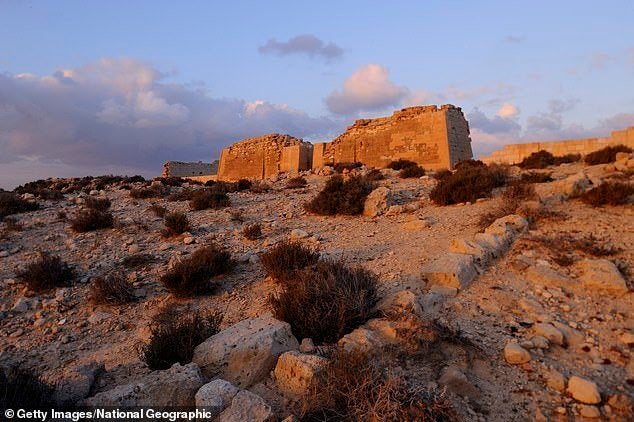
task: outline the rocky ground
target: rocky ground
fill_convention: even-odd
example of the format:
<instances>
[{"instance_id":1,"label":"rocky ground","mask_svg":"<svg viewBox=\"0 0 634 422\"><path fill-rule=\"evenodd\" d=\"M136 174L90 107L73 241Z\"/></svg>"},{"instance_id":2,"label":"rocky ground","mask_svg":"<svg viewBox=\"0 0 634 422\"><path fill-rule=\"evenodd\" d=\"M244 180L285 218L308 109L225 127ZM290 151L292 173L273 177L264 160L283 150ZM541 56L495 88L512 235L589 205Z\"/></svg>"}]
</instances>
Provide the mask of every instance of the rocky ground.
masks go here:
<instances>
[{"instance_id":1,"label":"rocky ground","mask_svg":"<svg viewBox=\"0 0 634 422\"><path fill-rule=\"evenodd\" d=\"M222 329L271 313L268 298L276 287L262 269L258 256L283 238L297 238L314 246L325 256L338 257L371 270L380 277L382 298L398 297L418 306L420 317L450 327L456 339L441 342L427 360L415 355L402 369L423 386L444 388L461 417L466 420L573 420L581 417L631 421L634 389L634 329L632 285L634 274L634 206L590 207L571 197L571 189L584 189L608 179L631 180L631 173L618 171L612 164L587 167L577 163L546 169L557 180L536 186L541 201L534 204L550 212L528 227L521 217L487 230L498 235L507 244L481 253L484 263L444 264L451 277L439 277L432 268L453 254L478 253L463 251L485 231L480 217L498 208L500 195L470 203L442 207L431 204L429 193L437 182L427 175L419 179L399 179L393 171L385 170L387 178L378 184L388 190L365 216L317 216L306 213L302 206L320 190L327 177L308 173L306 188L285 190L285 179L270 181L271 191L230 193L231 206L220 210L189 211L187 202L168 202L163 199L132 199L126 189L108 188L88 194L111 199L116 228L77 234L59 212L70 217L81 208L87 193L65 195L61 201L42 201L40 210L17 215L23 231L5 231L0 241L0 360L35 370L54 382L85 378L83 398L155 376L139 358L139 349L149 338L148 322L162 305L177 302L223 312ZM212 240L226 247L239 263L233 272L223 277L216 294L181 301L171 296L157 279L175 262ZM35 296L19 282L16 273L42 249L57 254L74 267L79 277L76 285ZM263 398L280 420L291 413L296 397L284 382L284 367L260 379L235 387L218 382L207 388L233 398L234 402L254 403ZM151 254L152 260L143 267L127 272L139 300L120 306L92 305L87 300L92 279L120 265L125 256L138 253ZM148 209L157 203L170 209L186 211L193 227L188 233L169 239L162 237L163 221ZM592 235L593 242L613 250L609 256L595 257L582 249L566 247L565 238L582 239ZM193 383L192 393L209 378L192 364L169 370ZM242 227L256 222L262 224L263 238L251 241L242 236ZM351 336L349 343L373 343ZM279 326L269 320L266 330Z\"/></svg>"}]
</instances>

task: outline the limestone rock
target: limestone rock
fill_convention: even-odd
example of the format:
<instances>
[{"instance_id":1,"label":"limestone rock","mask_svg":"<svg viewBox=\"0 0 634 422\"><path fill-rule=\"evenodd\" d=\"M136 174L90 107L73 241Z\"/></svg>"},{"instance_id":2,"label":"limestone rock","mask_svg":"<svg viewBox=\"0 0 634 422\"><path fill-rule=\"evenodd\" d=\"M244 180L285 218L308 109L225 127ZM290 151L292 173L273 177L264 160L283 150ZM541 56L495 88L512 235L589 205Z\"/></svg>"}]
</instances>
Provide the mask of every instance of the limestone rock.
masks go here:
<instances>
[{"instance_id":1,"label":"limestone rock","mask_svg":"<svg viewBox=\"0 0 634 422\"><path fill-rule=\"evenodd\" d=\"M299 347L299 351L303 353L314 353L316 349L316 348L311 338L303 338L301 342Z\"/></svg>"},{"instance_id":2,"label":"limestone rock","mask_svg":"<svg viewBox=\"0 0 634 422\"><path fill-rule=\"evenodd\" d=\"M387 344L381 335L372 330L363 327L353 330L351 333L347 334L338 341L338 345L342 347L344 350L349 351L357 350L363 352L368 352L382 347Z\"/></svg>"},{"instance_id":3,"label":"limestone rock","mask_svg":"<svg viewBox=\"0 0 634 422\"><path fill-rule=\"evenodd\" d=\"M566 345L564 333L552 325L548 323L539 323L534 325L534 330L536 335L541 336L545 338L550 342L562 346Z\"/></svg>"},{"instance_id":4,"label":"limestone rock","mask_svg":"<svg viewBox=\"0 0 634 422\"><path fill-rule=\"evenodd\" d=\"M561 274L549 266L542 264L536 264L527 268L524 273L524 277L531 282L538 285L552 287L571 287L579 284L571 278Z\"/></svg>"},{"instance_id":5,"label":"limestone rock","mask_svg":"<svg viewBox=\"0 0 634 422\"><path fill-rule=\"evenodd\" d=\"M368 196L365 201L363 213L364 216L375 217L383 214L390 209L393 204L393 196L391 190L386 187L382 186L373 190Z\"/></svg>"},{"instance_id":6,"label":"limestone rock","mask_svg":"<svg viewBox=\"0 0 634 422\"><path fill-rule=\"evenodd\" d=\"M474 237L476 243L483 247L485 249L489 251L492 256L496 257L500 257L508 247L510 243L510 237L503 238L493 233L476 233Z\"/></svg>"},{"instance_id":7,"label":"limestone rock","mask_svg":"<svg viewBox=\"0 0 634 422\"><path fill-rule=\"evenodd\" d=\"M565 377L558 371L553 369L546 374L546 380L547 386L557 391L563 391L565 388Z\"/></svg>"},{"instance_id":8,"label":"limestone rock","mask_svg":"<svg viewBox=\"0 0 634 422\"><path fill-rule=\"evenodd\" d=\"M491 233L496 234L502 237L508 236L509 229L513 234L522 232L527 229L528 223L526 219L520 216L515 214L511 214L497 219L489 226L485 229L485 233Z\"/></svg>"},{"instance_id":9,"label":"limestone rock","mask_svg":"<svg viewBox=\"0 0 634 422\"><path fill-rule=\"evenodd\" d=\"M516 343L508 343L504 349L504 356L506 361L511 364L522 364L531 361L531 356L529 352Z\"/></svg>"},{"instance_id":10,"label":"limestone rock","mask_svg":"<svg viewBox=\"0 0 634 422\"><path fill-rule=\"evenodd\" d=\"M572 396L577 401L588 404L596 404L601 402L601 396L597 385L592 381L576 376L572 376L569 380L567 390Z\"/></svg>"},{"instance_id":11,"label":"limestone rock","mask_svg":"<svg viewBox=\"0 0 634 422\"><path fill-rule=\"evenodd\" d=\"M290 237L292 240L296 240L303 239L309 236L309 232L308 234L306 231L299 229L295 229L290 232Z\"/></svg>"},{"instance_id":12,"label":"limestone rock","mask_svg":"<svg viewBox=\"0 0 634 422\"><path fill-rule=\"evenodd\" d=\"M480 396L480 392L478 388L473 385L459 368L453 365L451 365L446 367L442 370L440 378L438 380L439 385L447 388L447 390L458 395L475 399Z\"/></svg>"},{"instance_id":13,"label":"limestone rock","mask_svg":"<svg viewBox=\"0 0 634 422\"><path fill-rule=\"evenodd\" d=\"M589 405L583 405L579 406L579 413L582 417L587 418L593 419L594 418L600 418L601 416L600 410L595 406Z\"/></svg>"},{"instance_id":14,"label":"limestone rock","mask_svg":"<svg viewBox=\"0 0 634 422\"><path fill-rule=\"evenodd\" d=\"M54 395L54 401L59 405L66 405L73 404L85 398L89 395L97 375L104 370L104 364L92 363L78 368L65 371L64 375L56 384Z\"/></svg>"},{"instance_id":15,"label":"limestone rock","mask_svg":"<svg viewBox=\"0 0 634 422\"><path fill-rule=\"evenodd\" d=\"M408 231L419 231L423 230L427 228L431 225L429 221L424 219L420 219L416 218L406 222L401 225L402 229Z\"/></svg>"},{"instance_id":16,"label":"limestone rock","mask_svg":"<svg viewBox=\"0 0 634 422\"><path fill-rule=\"evenodd\" d=\"M578 279L587 286L594 287L618 293L626 293L628 290L626 282L615 264L606 259L585 259L575 264L575 267L579 270L581 274Z\"/></svg>"},{"instance_id":17,"label":"limestone rock","mask_svg":"<svg viewBox=\"0 0 634 422\"><path fill-rule=\"evenodd\" d=\"M275 420L275 416L270 406L259 396L246 390L242 390L235 395L232 400L231 406L221 413L217 422L271 422Z\"/></svg>"},{"instance_id":18,"label":"limestone rock","mask_svg":"<svg viewBox=\"0 0 634 422\"><path fill-rule=\"evenodd\" d=\"M564 179L548 183L536 184L535 188L538 196L543 199L555 196L564 197L564 198L581 194L587 189L592 186L592 182L584 172L579 172Z\"/></svg>"},{"instance_id":19,"label":"limestone rock","mask_svg":"<svg viewBox=\"0 0 634 422\"><path fill-rule=\"evenodd\" d=\"M487 265L493 256L492 251L481 244L477 242L461 239L453 239L450 244L449 248L449 252L455 253L472 255L476 264L482 269Z\"/></svg>"},{"instance_id":20,"label":"limestone rock","mask_svg":"<svg viewBox=\"0 0 634 422\"><path fill-rule=\"evenodd\" d=\"M168 406L172 407L183 406L193 406L195 402L194 395L205 382L197 365L193 363L182 366L176 362L169 370L155 371L142 377L132 384L121 385L107 391L102 392L85 400L84 405L91 407L124 407L147 406L159 407Z\"/></svg>"},{"instance_id":21,"label":"limestone rock","mask_svg":"<svg viewBox=\"0 0 634 422\"><path fill-rule=\"evenodd\" d=\"M208 377L218 376L240 387L247 387L264 378L275 365L279 355L290 350L296 350L299 346L298 342L292 334L289 324L275 319L269 314L261 317L245 320L211 337L195 348L192 361L199 365L203 373Z\"/></svg>"},{"instance_id":22,"label":"limestone rock","mask_svg":"<svg viewBox=\"0 0 634 422\"><path fill-rule=\"evenodd\" d=\"M317 374L323 370L327 364L328 360L320 356L303 354L296 351L284 352L279 358L274 373L280 390L290 394L301 395L308 391L315 381Z\"/></svg>"},{"instance_id":23,"label":"limestone rock","mask_svg":"<svg viewBox=\"0 0 634 422\"><path fill-rule=\"evenodd\" d=\"M216 379L202 386L195 394L195 399L196 407L203 407L215 416L219 414L223 411L230 405L232 400L239 391L239 389L232 384L222 379Z\"/></svg>"},{"instance_id":24,"label":"limestone rock","mask_svg":"<svg viewBox=\"0 0 634 422\"><path fill-rule=\"evenodd\" d=\"M28 310L28 304L26 300L24 298L20 297L16 301L11 309L14 312L20 313L25 312Z\"/></svg>"},{"instance_id":25,"label":"limestone rock","mask_svg":"<svg viewBox=\"0 0 634 422\"><path fill-rule=\"evenodd\" d=\"M422 316L422 308L416 295L411 290L403 290L388 296L381 300L377 306L377 309L386 314L401 314L409 312L413 313L415 315Z\"/></svg>"},{"instance_id":26,"label":"limestone rock","mask_svg":"<svg viewBox=\"0 0 634 422\"><path fill-rule=\"evenodd\" d=\"M427 279L431 284L438 284L459 289L466 287L472 282L476 275L473 256L465 254L447 253L424 267L423 271L423 277Z\"/></svg>"}]
</instances>

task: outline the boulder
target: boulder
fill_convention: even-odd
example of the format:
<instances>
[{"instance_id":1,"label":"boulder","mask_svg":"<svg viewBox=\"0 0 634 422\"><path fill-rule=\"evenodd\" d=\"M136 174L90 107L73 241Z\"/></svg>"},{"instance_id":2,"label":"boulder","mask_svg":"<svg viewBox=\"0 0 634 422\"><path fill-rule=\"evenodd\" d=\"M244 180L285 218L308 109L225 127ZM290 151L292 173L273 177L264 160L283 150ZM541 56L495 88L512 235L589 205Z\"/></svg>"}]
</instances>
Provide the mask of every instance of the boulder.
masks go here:
<instances>
[{"instance_id":1,"label":"boulder","mask_svg":"<svg viewBox=\"0 0 634 422\"><path fill-rule=\"evenodd\" d=\"M408 231L420 231L425 229L431 226L431 224L429 220L416 218L411 220L410 220L402 224L402 229Z\"/></svg>"},{"instance_id":2,"label":"boulder","mask_svg":"<svg viewBox=\"0 0 634 422\"><path fill-rule=\"evenodd\" d=\"M549 266L542 264L535 264L537 265L532 265L527 268L524 273L524 277L531 282L538 285L552 287L573 287L579 284L573 279L561 274Z\"/></svg>"},{"instance_id":3,"label":"boulder","mask_svg":"<svg viewBox=\"0 0 634 422\"><path fill-rule=\"evenodd\" d=\"M307 392L312 385L313 387L317 375L324 369L328 362L328 360L320 356L303 354L296 351L291 351L281 354L274 371L276 381L280 390L286 393L297 395L301 395Z\"/></svg>"},{"instance_id":4,"label":"boulder","mask_svg":"<svg viewBox=\"0 0 634 422\"><path fill-rule=\"evenodd\" d=\"M422 308L416 295L411 290L402 290L400 291L388 296L381 300L377 306L378 310L385 314L397 314L412 313L418 316L422 316Z\"/></svg>"},{"instance_id":5,"label":"boulder","mask_svg":"<svg viewBox=\"0 0 634 422\"><path fill-rule=\"evenodd\" d=\"M364 216L375 217L383 214L388 211L393 204L393 196L391 190L386 187L382 186L373 190L368 196L365 201L363 213Z\"/></svg>"},{"instance_id":6,"label":"boulder","mask_svg":"<svg viewBox=\"0 0 634 422\"><path fill-rule=\"evenodd\" d=\"M453 365L445 367L441 372L441 376L438 380L439 385L446 388L448 391L461 396L473 399L477 399L480 395L479 389L473 385L459 368Z\"/></svg>"},{"instance_id":7,"label":"boulder","mask_svg":"<svg viewBox=\"0 0 634 422\"><path fill-rule=\"evenodd\" d=\"M531 356L529 352L516 343L508 343L504 349L504 356L506 361L510 364L521 364L529 362L531 360Z\"/></svg>"},{"instance_id":8,"label":"boulder","mask_svg":"<svg viewBox=\"0 0 634 422\"><path fill-rule=\"evenodd\" d=\"M209 378L220 377L240 387L247 387L265 378L275 366L278 356L289 350L296 350L299 346L298 342L292 334L290 324L275 319L269 314L262 317L244 320L211 337L195 348L192 361L199 365L204 375Z\"/></svg>"},{"instance_id":9,"label":"boulder","mask_svg":"<svg viewBox=\"0 0 634 422\"><path fill-rule=\"evenodd\" d=\"M475 242L490 252L491 255L496 258L502 256L510 244L510 236L505 237L501 237L493 233L476 233L474 237Z\"/></svg>"},{"instance_id":10,"label":"boulder","mask_svg":"<svg viewBox=\"0 0 634 422\"><path fill-rule=\"evenodd\" d=\"M387 344L382 335L373 330L362 327L354 330L351 333L347 334L338 341L338 345L347 351L371 352L376 349L379 349Z\"/></svg>"},{"instance_id":11,"label":"boulder","mask_svg":"<svg viewBox=\"0 0 634 422\"><path fill-rule=\"evenodd\" d=\"M564 179L548 183L544 183L536 184L535 187L537 195L542 199L544 199L557 196L565 198L578 195L582 193L587 189L592 186L592 182L584 172L579 172Z\"/></svg>"},{"instance_id":12,"label":"boulder","mask_svg":"<svg viewBox=\"0 0 634 422\"><path fill-rule=\"evenodd\" d=\"M546 382L547 386L557 391L563 391L565 388L565 378L563 374L553 368L552 370L546 373Z\"/></svg>"},{"instance_id":13,"label":"boulder","mask_svg":"<svg viewBox=\"0 0 634 422\"><path fill-rule=\"evenodd\" d=\"M477 274L474 263L474 259L472 255L464 254L448 253L443 255L423 268L423 277L432 284L438 284L459 289L466 287L471 283Z\"/></svg>"},{"instance_id":14,"label":"boulder","mask_svg":"<svg viewBox=\"0 0 634 422\"><path fill-rule=\"evenodd\" d=\"M575 267L580 273L578 280L589 287L593 287L619 294L626 293L628 289L626 282L622 275L614 263L606 259L585 259L576 263Z\"/></svg>"},{"instance_id":15,"label":"boulder","mask_svg":"<svg viewBox=\"0 0 634 422\"><path fill-rule=\"evenodd\" d=\"M566 345L564 333L552 325L548 323L538 323L533 327L535 332L536 336L541 336L547 339L549 343L553 343L562 346Z\"/></svg>"},{"instance_id":16,"label":"boulder","mask_svg":"<svg viewBox=\"0 0 634 422\"><path fill-rule=\"evenodd\" d=\"M104 365L96 362L76 368L65 370L63 377L57 381L54 394L54 402L61 406L73 404L89 396L92 387L96 378L104 369Z\"/></svg>"},{"instance_id":17,"label":"boulder","mask_svg":"<svg viewBox=\"0 0 634 422\"><path fill-rule=\"evenodd\" d=\"M572 396L577 401L588 404L596 404L601 402L601 396L597 385L592 381L576 376L572 376L569 380L567 390Z\"/></svg>"},{"instance_id":18,"label":"boulder","mask_svg":"<svg viewBox=\"0 0 634 422\"><path fill-rule=\"evenodd\" d=\"M488 248L477 242L463 239L453 239L450 244L449 249L450 252L455 253L472 255L475 263L480 269L484 269L493 257L492 251Z\"/></svg>"},{"instance_id":19,"label":"boulder","mask_svg":"<svg viewBox=\"0 0 634 422\"><path fill-rule=\"evenodd\" d=\"M182 366L177 363L167 370L155 371L142 377L133 383L119 386L107 391L102 392L85 400L82 404L89 407L132 407L145 406L162 407L195 406L195 394L204 383L203 377L197 365L193 363Z\"/></svg>"},{"instance_id":20,"label":"boulder","mask_svg":"<svg viewBox=\"0 0 634 422\"><path fill-rule=\"evenodd\" d=\"M528 223L526 219L520 216L515 214L511 214L497 219L489 226L485 229L485 233L492 233L504 238L509 235L510 230L510 236L514 236L515 234L520 233L524 231L528 228Z\"/></svg>"},{"instance_id":21,"label":"boulder","mask_svg":"<svg viewBox=\"0 0 634 422\"><path fill-rule=\"evenodd\" d=\"M222 379L216 379L202 386L195 394L195 401L196 407L200 407L204 408L211 413L214 417L218 415L230 405L233 399L240 390L232 384Z\"/></svg>"},{"instance_id":22,"label":"boulder","mask_svg":"<svg viewBox=\"0 0 634 422\"><path fill-rule=\"evenodd\" d=\"M259 396L246 390L242 390L235 395L231 402L231 406L221 413L218 418L218 422L271 422L276 420L275 416L270 406Z\"/></svg>"}]
</instances>

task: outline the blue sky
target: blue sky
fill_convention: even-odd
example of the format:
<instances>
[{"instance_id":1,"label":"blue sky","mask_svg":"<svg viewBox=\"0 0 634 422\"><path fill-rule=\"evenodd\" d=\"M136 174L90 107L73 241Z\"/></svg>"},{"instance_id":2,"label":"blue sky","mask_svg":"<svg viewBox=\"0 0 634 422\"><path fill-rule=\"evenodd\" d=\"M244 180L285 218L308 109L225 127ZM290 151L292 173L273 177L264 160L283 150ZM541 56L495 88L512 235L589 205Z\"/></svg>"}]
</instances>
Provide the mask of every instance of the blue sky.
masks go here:
<instances>
[{"instance_id":1,"label":"blue sky","mask_svg":"<svg viewBox=\"0 0 634 422\"><path fill-rule=\"evenodd\" d=\"M97 2L63 1L33 2L0 0L0 186L7 188L34 178L116 172L158 175L163 160L212 160L223 146L245 137L278 131L313 140L329 140L357 118L387 115L397 108L410 105L451 103L462 107L470 122L475 153L484 154L507 143L602 135L634 123L634 3L630 1L501 2L497 1L327 2L207 2L119 1Z\"/></svg>"}]
</instances>

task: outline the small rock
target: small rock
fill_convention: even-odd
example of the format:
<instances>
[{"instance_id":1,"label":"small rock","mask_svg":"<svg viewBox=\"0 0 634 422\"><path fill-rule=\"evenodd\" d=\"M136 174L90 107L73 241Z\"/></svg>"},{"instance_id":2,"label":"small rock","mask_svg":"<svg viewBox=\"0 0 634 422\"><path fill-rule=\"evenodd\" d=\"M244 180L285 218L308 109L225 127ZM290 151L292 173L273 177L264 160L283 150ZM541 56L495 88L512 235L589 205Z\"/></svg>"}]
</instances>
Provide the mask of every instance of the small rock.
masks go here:
<instances>
[{"instance_id":1,"label":"small rock","mask_svg":"<svg viewBox=\"0 0 634 422\"><path fill-rule=\"evenodd\" d=\"M511 364L521 364L529 362L531 360L531 356L529 352L516 343L508 343L504 349L504 356L506 361Z\"/></svg>"},{"instance_id":2,"label":"small rock","mask_svg":"<svg viewBox=\"0 0 634 422\"><path fill-rule=\"evenodd\" d=\"M551 343L557 344L561 346L565 346L565 338L563 332L556 328L552 325L548 323L539 323L534 325L534 330L536 335L541 336L547 339Z\"/></svg>"},{"instance_id":3,"label":"small rock","mask_svg":"<svg viewBox=\"0 0 634 422\"><path fill-rule=\"evenodd\" d=\"M219 422L235 422L239 421L250 422L271 422L275 420L275 416L270 406L259 396L246 390L242 390L236 394L231 403L231 406L221 413L218 419Z\"/></svg>"},{"instance_id":4,"label":"small rock","mask_svg":"<svg viewBox=\"0 0 634 422\"><path fill-rule=\"evenodd\" d=\"M195 238L191 236L190 236L183 238L183 241L185 245L189 245L195 242Z\"/></svg>"},{"instance_id":5,"label":"small rock","mask_svg":"<svg viewBox=\"0 0 634 422\"><path fill-rule=\"evenodd\" d=\"M222 379L216 379L204 385L196 392L195 397L196 407L205 407L205 410L211 413L213 417L217 416L229 406L232 400L239 391L239 389L232 384Z\"/></svg>"},{"instance_id":6,"label":"small rock","mask_svg":"<svg viewBox=\"0 0 634 422\"><path fill-rule=\"evenodd\" d=\"M307 354L314 353L316 349L316 348L311 338L303 338L301 342L299 347L299 351L303 353L309 353Z\"/></svg>"},{"instance_id":7,"label":"small rock","mask_svg":"<svg viewBox=\"0 0 634 422\"><path fill-rule=\"evenodd\" d=\"M546 380L547 386L557 391L563 391L565 388L565 378L560 372L555 369L553 369L546 374Z\"/></svg>"},{"instance_id":8,"label":"small rock","mask_svg":"<svg viewBox=\"0 0 634 422\"><path fill-rule=\"evenodd\" d=\"M1 251L0 252L0 258L5 258L9 256L10 256L10 255L9 251L3 250Z\"/></svg>"},{"instance_id":9,"label":"small rock","mask_svg":"<svg viewBox=\"0 0 634 422\"><path fill-rule=\"evenodd\" d=\"M17 299L17 300L11 309L12 311L20 313L25 312L28 310L28 304L26 300L21 297Z\"/></svg>"},{"instance_id":10,"label":"small rock","mask_svg":"<svg viewBox=\"0 0 634 422\"><path fill-rule=\"evenodd\" d=\"M579 413L582 417L589 418L600 418L601 416L600 410L595 406L589 405L583 405L579 406Z\"/></svg>"},{"instance_id":11,"label":"small rock","mask_svg":"<svg viewBox=\"0 0 634 422\"><path fill-rule=\"evenodd\" d=\"M587 286L605 290L620 294L626 293L628 290L625 280L615 264L606 259L585 259L575 264L575 268L582 274L577 278Z\"/></svg>"},{"instance_id":12,"label":"small rock","mask_svg":"<svg viewBox=\"0 0 634 422\"><path fill-rule=\"evenodd\" d=\"M438 380L439 385L447 388L447 390L464 397L468 397L474 399L478 398L480 395L480 391L471 383L463 372L458 367L451 365L446 367L442 370L440 378Z\"/></svg>"},{"instance_id":13,"label":"small rock","mask_svg":"<svg viewBox=\"0 0 634 422\"><path fill-rule=\"evenodd\" d=\"M305 238L309 236L309 233L303 230L299 229L293 229L290 234L290 238L293 240L296 240Z\"/></svg>"},{"instance_id":14,"label":"small rock","mask_svg":"<svg viewBox=\"0 0 634 422\"><path fill-rule=\"evenodd\" d=\"M140 252L140 248L138 244L133 244L128 247L128 253L133 254L139 253Z\"/></svg>"},{"instance_id":15,"label":"small rock","mask_svg":"<svg viewBox=\"0 0 634 422\"><path fill-rule=\"evenodd\" d=\"M296 351L287 351L280 356L274 371L276 380L280 389L288 394L301 395L305 393L313 386L317 376L326 366L328 360L322 357L314 355L303 354Z\"/></svg>"},{"instance_id":16,"label":"small rock","mask_svg":"<svg viewBox=\"0 0 634 422\"><path fill-rule=\"evenodd\" d=\"M87 319L89 323L94 325L108 319L111 315L112 314L108 313L99 311L90 315Z\"/></svg>"},{"instance_id":17,"label":"small rock","mask_svg":"<svg viewBox=\"0 0 634 422\"><path fill-rule=\"evenodd\" d=\"M540 335L539 336L535 336L531 338L531 344L532 342L534 348L541 349L548 349L550 346L548 339Z\"/></svg>"},{"instance_id":18,"label":"small rock","mask_svg":"<svg viewBox=\"0 0 634 422\"><path fill-rule=\"evenodd\" d=\"M601 396L597 385L592 381L576 376L572 376L569 380L567 390L572 396L577 401L588 404L597 404L601 402Z\"/></svg>"}]
</instances>

